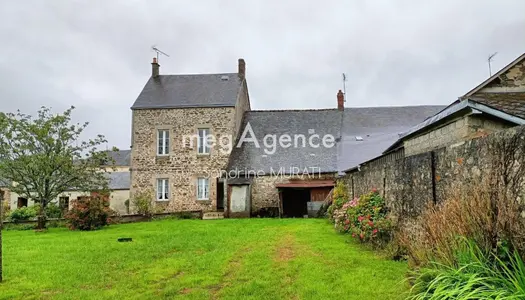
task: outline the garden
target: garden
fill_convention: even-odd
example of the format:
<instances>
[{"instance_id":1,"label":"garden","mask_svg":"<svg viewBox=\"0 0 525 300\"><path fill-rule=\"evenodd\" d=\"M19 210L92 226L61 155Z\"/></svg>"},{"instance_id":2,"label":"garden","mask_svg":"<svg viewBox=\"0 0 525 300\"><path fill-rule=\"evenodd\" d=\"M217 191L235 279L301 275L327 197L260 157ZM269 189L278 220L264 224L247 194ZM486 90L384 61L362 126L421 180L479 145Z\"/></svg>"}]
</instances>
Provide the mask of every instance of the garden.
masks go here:
<instances>
[{"instance_id":1,"label":"garden","mask_svg":"<svg viewBox=\"0 0 525 300\"><path fill-rule=\"evenodd\" d=\"M98 230L84 231L61 228L50 228L42 232L31 230L4 230L4 282L0 284L0 299L156 299L163 298L222 299L403 299L408 287L403 276L407 270L407 263L387 260L345 236L335 233L326 219L259 219L183 220L170 219L157 221L105 226ZM131 242L117 242L120 237L131 237Z\"/></svg>"},{"instance_id":2,"label":"garden","mask_svg":"<svg viewBox=\"0 0 525 300\"><path fill-rule=\"evenodd\" d=\"M350 236L355 240L375 250L380 251L394 260L408 260L407 282L410 286L409 299L525 299L525 222L522 216L523 207L507 193L502 193L492 187L482 185L467 191L457 191L443 203L429 205L420 217L409 219L403 219L392 215L377 189L351 199L347 194L345 186L340 182L334 191L331 205L326 212L336 231Z\"/></svg>"}]
</instances>

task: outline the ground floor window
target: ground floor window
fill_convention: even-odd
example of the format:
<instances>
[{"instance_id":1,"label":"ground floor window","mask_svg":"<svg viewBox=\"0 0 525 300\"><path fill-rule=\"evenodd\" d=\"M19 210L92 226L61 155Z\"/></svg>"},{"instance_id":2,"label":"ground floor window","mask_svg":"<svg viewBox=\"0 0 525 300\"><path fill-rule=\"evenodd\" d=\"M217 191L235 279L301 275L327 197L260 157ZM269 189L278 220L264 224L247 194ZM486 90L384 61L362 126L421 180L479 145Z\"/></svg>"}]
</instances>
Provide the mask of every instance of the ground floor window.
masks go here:
<instances>
[{"instance_id":1,"label":"ground floor window","mask_svg":"<svg viewBox=\"0 0 525 300\"><path fill-rule=\"evenodd\" d=\"M18 196L17 203L17 208L26 207L28 206L28 200L27 198L19 197Z\"/></svg>"},{"instance_id":2,"label":"ground floor window","mask_svg":"<svg viewBox=\"0 0 525 300\"><path fill-rule=\"evenodd\" d=\"M209 198L209 179L207 178L198 178L197 181L197 200L208 200Z\"/></svg>"},{"instance_id":3,"label":"ground floor window","mask_svg":"<svg viewBox=\"0 0 525 300\"><path fill-rule=\"evenodd\" d=\"M157 200L161 200L164 201L168 200L169 196L169 183L168 179L163 178L161 179L157 179Z\"/></svg>"},{"instance_id":4,"label":"ground floor window","mask_svg":"<svg viewBox=\"0 0 525 300\"><path fill-rule=\"evenodd\" d=\"M59 206L62 211L68 211L69 209L69 197L63 196L64 197L59 197Z\"/></svg>"}]
</instances>

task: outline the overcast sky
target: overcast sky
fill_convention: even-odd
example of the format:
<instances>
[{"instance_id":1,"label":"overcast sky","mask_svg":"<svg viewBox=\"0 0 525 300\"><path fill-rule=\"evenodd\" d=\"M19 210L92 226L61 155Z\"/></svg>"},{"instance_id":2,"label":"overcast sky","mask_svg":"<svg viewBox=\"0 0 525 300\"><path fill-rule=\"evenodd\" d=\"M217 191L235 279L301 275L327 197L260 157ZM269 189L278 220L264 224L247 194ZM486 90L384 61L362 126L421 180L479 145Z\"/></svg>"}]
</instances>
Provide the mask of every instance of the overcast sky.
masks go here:
<instances>
[{"instance_id":1,"label":"overcast sky","mask_svg":"<svg viewBox=\"0 0 525 300\"><path fill-rule=\"evenodd\" d=\"M131 106L151 73L152 44L171 55L161 58L161 74L237 72L237 58L242 57L246 60L248 85L253 109L315 108L336 108L336 93L342 86L341 72L347 73L347 106L370 106L448 104L488 77L487 55L497 52L492 69L500 69L525 51L525 1L418 1L271 1L267 0L213 1L91 1L9 1L1 0L0 8L0 110L5 112L19 109L30 114L43 104L59 111L71 105L78 107L73 117L79 121L90 121L88 135L104 134L111 144L123 149L128 148L130 143Z\"/></svg>"}]
</instances>

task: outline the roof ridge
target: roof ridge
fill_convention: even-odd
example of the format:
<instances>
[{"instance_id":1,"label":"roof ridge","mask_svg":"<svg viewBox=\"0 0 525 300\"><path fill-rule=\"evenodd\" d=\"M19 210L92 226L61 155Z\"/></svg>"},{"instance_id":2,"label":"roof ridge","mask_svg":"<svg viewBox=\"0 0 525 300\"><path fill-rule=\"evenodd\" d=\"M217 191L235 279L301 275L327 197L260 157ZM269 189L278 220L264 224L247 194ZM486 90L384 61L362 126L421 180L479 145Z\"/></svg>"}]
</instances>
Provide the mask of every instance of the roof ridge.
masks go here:
<instances>
[{"instance_id":1,"label":"roof ridge","mask_svg":"<svg viewBox=\"0 0 525 300\"><path fill-rule=\"evenodd\" d=\"M224 73L195 73L177 74L160 74L159 77L170 76L196 76L215 75L236 75L239 73L235 72L226 72Z\"/></svg>"},{"instance_id":2,"label":"roof ridge","mask_svg":"<svg viewBox=\"0 0 525 300\"><path fill-rule=\"evenodd\" d=\"M306 108L308 109L269 109L251 110L246 112L292 112L311 111L336 111L339 109L335 108L326 108L314 109L310 109Z\"/></svg>"}]
</instances>

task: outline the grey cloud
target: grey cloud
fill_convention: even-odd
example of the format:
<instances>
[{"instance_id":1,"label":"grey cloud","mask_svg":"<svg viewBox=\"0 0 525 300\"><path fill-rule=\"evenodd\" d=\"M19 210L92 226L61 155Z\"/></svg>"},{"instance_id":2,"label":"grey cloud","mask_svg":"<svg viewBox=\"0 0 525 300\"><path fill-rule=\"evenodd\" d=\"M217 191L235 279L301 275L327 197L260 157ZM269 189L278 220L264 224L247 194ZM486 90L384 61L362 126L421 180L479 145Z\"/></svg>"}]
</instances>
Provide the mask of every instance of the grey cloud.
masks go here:
<instances>
[{"instance_id":1,"label":"grey cloud","mask_svg":"<svg viewBox=\"0 0 525 300\"><path fill-rule=\"evenodd\" d=\"M131 106L150 74L150 61L154 54L149 47L154 44L171 55L161 58L161 73L194 73L235 72L237 57L246 58L249 88L253 109L336 107L336 91L342 87L341 72L348 73L347 106L363 106L447 104L485 79L487 75L486 55L498 51L493 67L499 69L525 51L525 1L519 1L240 1L2 1L0 7L0 110L33 112L42 104L60 110L72 105L79 107L75 116L80 121L90 121L88 135L105 134L111 144L123 148L129 147Z\"/></svg>"}]
</instances>

